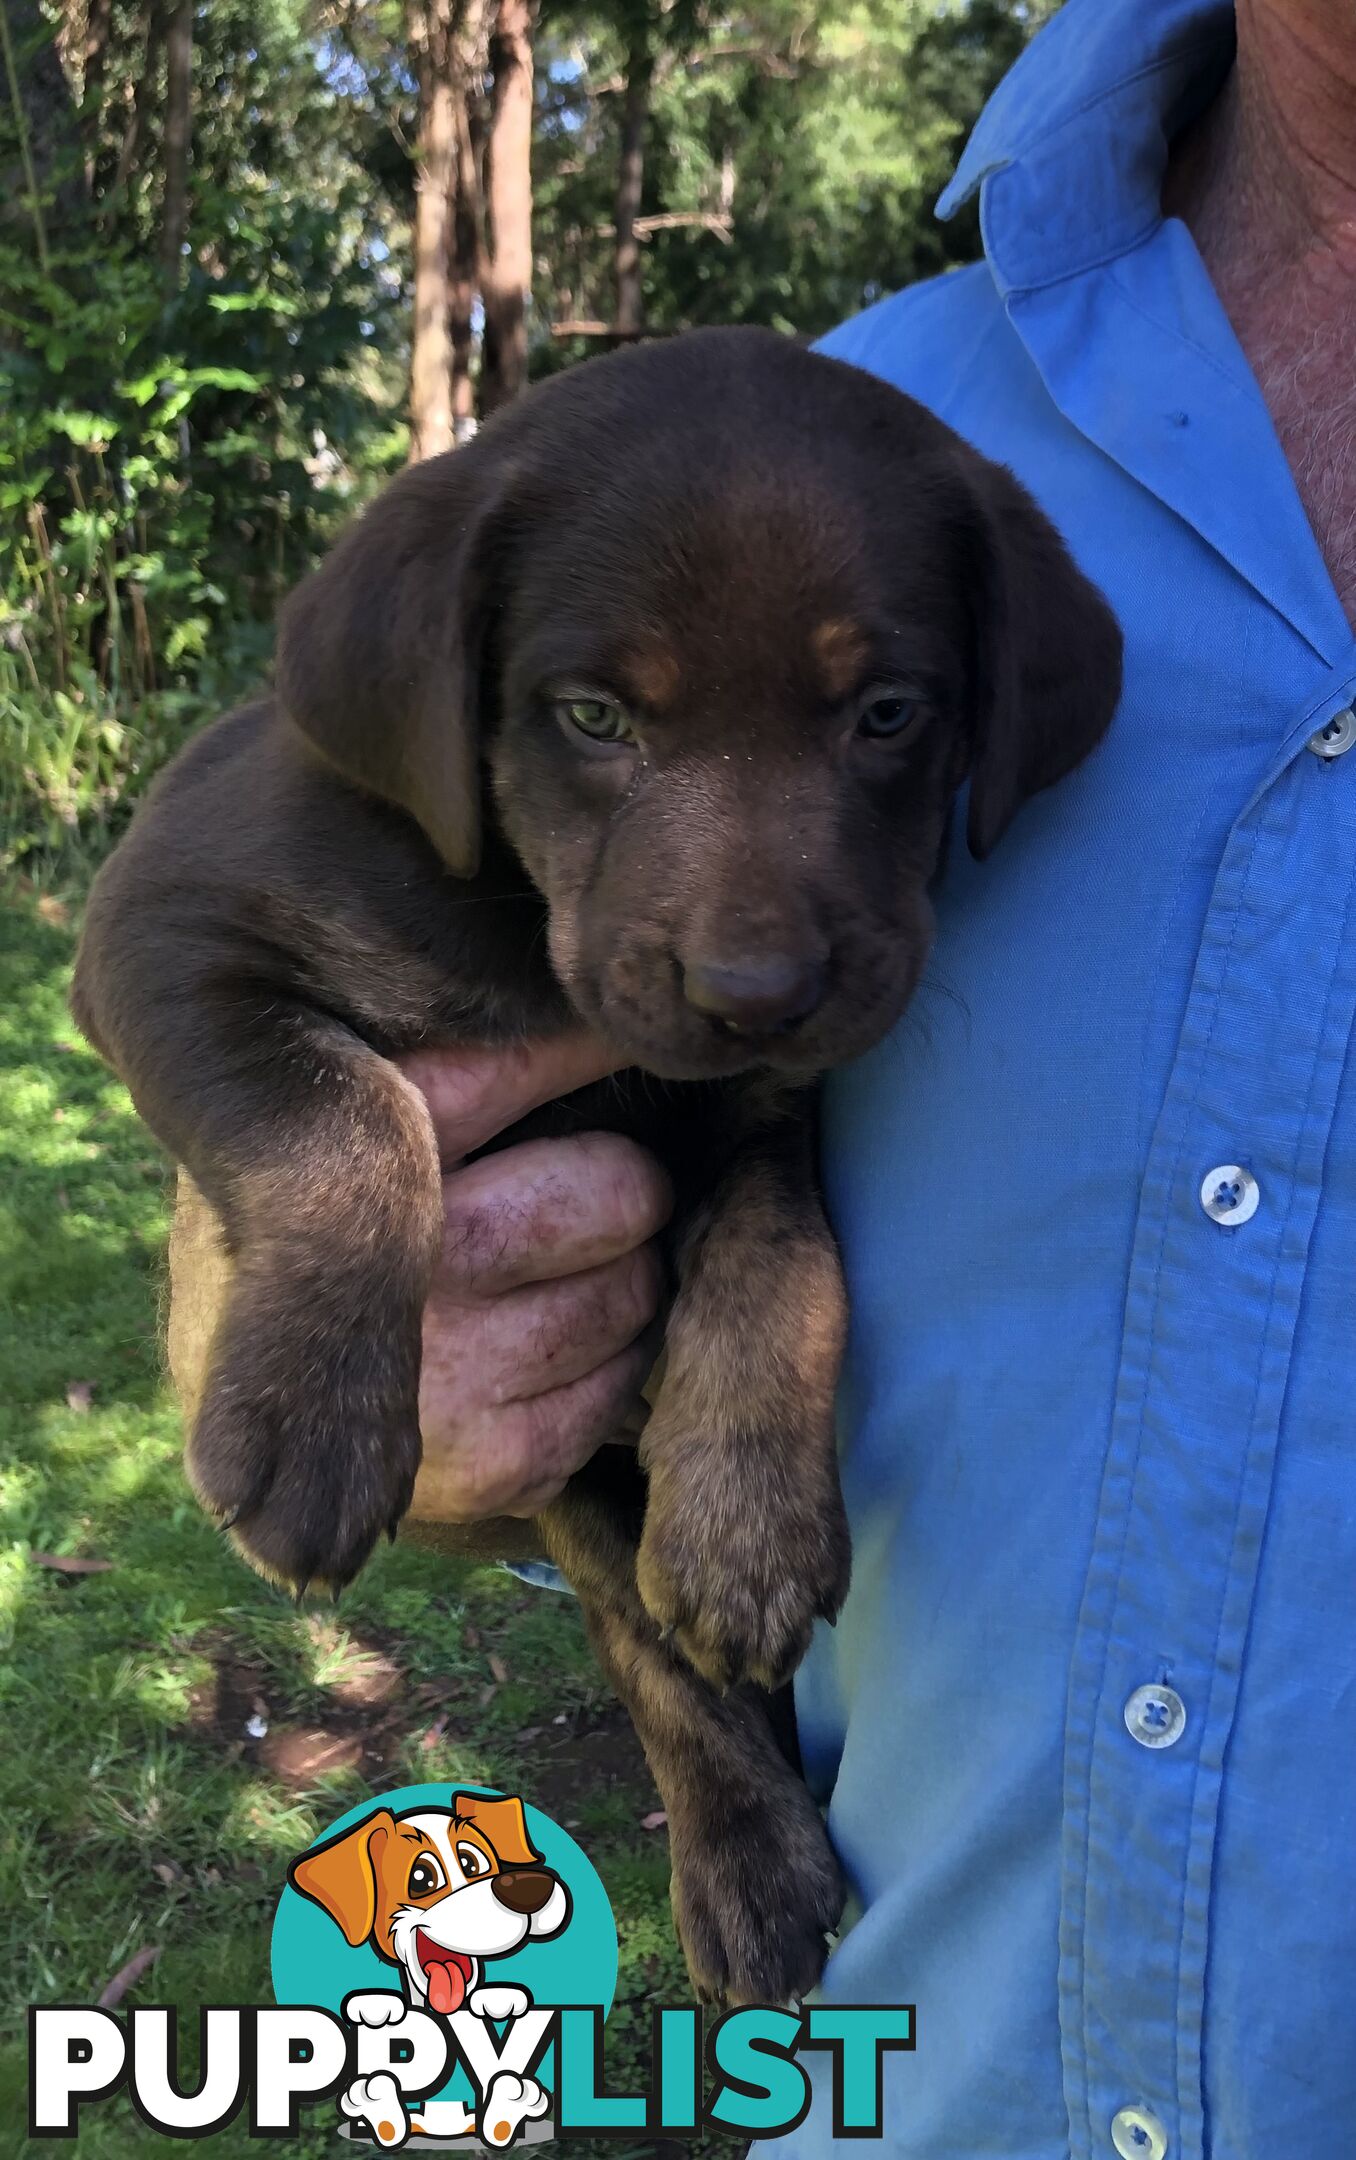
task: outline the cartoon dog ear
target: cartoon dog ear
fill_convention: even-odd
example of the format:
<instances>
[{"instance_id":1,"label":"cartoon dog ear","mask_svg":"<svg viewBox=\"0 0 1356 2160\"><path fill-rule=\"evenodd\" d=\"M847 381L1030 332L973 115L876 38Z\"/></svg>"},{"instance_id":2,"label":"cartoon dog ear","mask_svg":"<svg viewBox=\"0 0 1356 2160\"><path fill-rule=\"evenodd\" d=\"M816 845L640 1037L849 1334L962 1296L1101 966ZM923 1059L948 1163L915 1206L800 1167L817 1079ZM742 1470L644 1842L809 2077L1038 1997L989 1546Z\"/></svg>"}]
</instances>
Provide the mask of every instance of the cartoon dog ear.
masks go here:
<instances>
[{"instance_id":1,"label":"cartoon dog ear","mask_svg":"<svg viewBox=\"0 0 1356 2160\"><path fill-rule=\"evenodd\" d=\"M395 1833L395 1821L389 1810L382 1809L350 1830L297 1858L287 1872L293 1887L323 1908L340 1928L351 1947L367 1941L375 1925L377 1909L376 1865L387 1838Z\"/></svg>"},{"instance_id":2,"label":"cartoon dog ear","mask_svg":"<svg viewBox=\"0 0 1356 2160\"><path fill-rule=\"evenodd\" d=\"M1112 720L1121 689L1122 639L1118 622L1100 592L1078 568L1055 528L1022 487L1002 467L982 467L972 489L978 517L971 520L978 596L977 728L970 780L968 844L976 859L988 857L1024 801L1063 778L1096 746Z\"/></svg>"},{"instance_id":3,"label":"cartoon dog ear","mask_svg":"<svg viewBox=\"0 0 1356 2160\"><path fill-rule=\"evenodd\" d=\"M487 1798L481 1795L457 1792L452 1797L452 1811L472 1822L484 1834L505 1869L542 1866L543 1856L533 1848L528 1837L524 1809L520 1797Z\"/></svg>"},{"instance_id":4,"label":"cartoon dog ear","mask_svg":"<svg viewBox=\"0 0 1356 2160\"><path fill-rule=\"evenodd\" d=\"M347 780L410 813L457 876L472 876L479 864L481 783L479 729L482 655L495 578L495 542L510 477L496 433L406 470L346 532L332 552L285 604L280 621L276 679L280 703L303 734Z\"/></svg>"}]
</instances>

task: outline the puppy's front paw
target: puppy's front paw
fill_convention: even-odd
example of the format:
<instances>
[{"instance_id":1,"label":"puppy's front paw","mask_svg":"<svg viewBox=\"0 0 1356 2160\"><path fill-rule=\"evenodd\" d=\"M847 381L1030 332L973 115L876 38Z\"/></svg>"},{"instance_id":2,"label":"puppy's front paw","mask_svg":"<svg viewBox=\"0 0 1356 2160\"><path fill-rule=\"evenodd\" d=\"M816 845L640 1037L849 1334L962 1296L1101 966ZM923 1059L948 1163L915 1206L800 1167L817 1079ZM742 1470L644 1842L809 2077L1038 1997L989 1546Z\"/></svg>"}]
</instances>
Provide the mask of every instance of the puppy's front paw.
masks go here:
<instances>
[{"instance_id":1,"label":"puppy's front paw","mask_svg":"<svg viewBox=\"0 0 1356 2160\"><path fill-rule=\"evenodd\" d=\"M408 1508L422 1451L417 1417L418 1333L377 1318L342 1329L321 1324L303 1308L263 1314L256 1298L247 1312L232 1311L221 1332L186 1458L189 1477L203 1506L224 1522L245 1558L263 1575L299 1593L311 1582L340 1588L358 1572L381 1534L393 1529Z\"/></svg>"},{"instance_id":2,"label":"puppy's front paw","mask_svg":"<svg viewBox=\"0 0 1356 2160\"><path fill-rule=\"evenodd\" d=\"M473 1990L467 2000L467 2006L473 2016L497 2022L524 2016L532 2005L532 1997L526 1989L510 1985L491 1985Z\"/></svg>"},{"instance_id":3,"label":"puppy's front paw","mask_svg":"<svg viewBox=\"0 0 1356 2160\"><path fill-rule=\"evenodd\" d=\"M549 2095L535 2079L504 2071L493 2078L485 2094L479 2116L479 2131L483 2140L495 2146L507 2146L525 2122L539 2119L547 2113L550 2104Z\"/></svg>"},{"instance_id":4,"label":"puppy's front paw","mask_svg":"<svg viewBox=\"0 0 1356 2160\"><path fill-rule=\"evenodd\" d=\"M671 1892L676 1927L696 1993L702 2001L724 2005L756 2003L786 2004L804 1998L819 1981L827 1956L827 1939L837 1928L844 1902L843 1880L818 1811L806 1787L789 1779L774 1793L764 1793L757 1808L703 1818L670 1815L673 1865Z\"/></svg>"},{"instance_id":5,"label":"puppy's front paw","mask_svg":"<svg viewBox=\"0 0 1356 2160\"><path fill-rule=\"evenodd\" d=\"M355 1992L345 1998L342 2008L346 2021L375 2029L402 2022L407 2014L408 2005L403 1995L384 1990Z\"/></svg>"},{"instance_id":6,"label":"puppy's front paw","mask_svg":"<svg viewBox=\"0 0 1356 2160\"><path fill-rule=\"evenodd\" d=\"M356 2078L340 2095L340 2108L349 2117L366 2125L381 2146L389 2148L402 2144L408 2136L410 2127L400 2090L394 2078L386 2073L377 2073L371 2076Z\"/></svg>"},{"instance_id":7,"label":"puppy's front paw","mask_svg":"<svg viewBox=\"0 0 1356 2160\"><path fill-rule=\"evenodd\" d=\"M670 1440L651 1469L650 1490L636 1570L640 1594L650 1614L702 1674L722 1689L745 1679L772 1690L785 1682L803 1659L816 1618L835 1619L848 1588L850 1540L831 1456L824 1477L791 1484L781 1472L782 1452L753 1438L736 1455Z\"/></svg>"}]
</instances>

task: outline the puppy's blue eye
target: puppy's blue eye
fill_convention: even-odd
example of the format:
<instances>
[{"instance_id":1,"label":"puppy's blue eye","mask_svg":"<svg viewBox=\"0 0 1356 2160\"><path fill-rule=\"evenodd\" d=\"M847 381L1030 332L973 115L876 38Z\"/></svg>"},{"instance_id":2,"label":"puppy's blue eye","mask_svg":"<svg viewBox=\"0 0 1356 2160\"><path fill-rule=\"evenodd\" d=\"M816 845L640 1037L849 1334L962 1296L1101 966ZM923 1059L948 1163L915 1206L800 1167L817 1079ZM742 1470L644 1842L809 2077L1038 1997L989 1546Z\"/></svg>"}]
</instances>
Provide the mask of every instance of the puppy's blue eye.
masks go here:
<instances>
[{"instance_id":1,"label":"puppy's blue eye","mask_svg":"<svg viewBox=\"0 0 1356 2160\"><path fill-rule=\"evenodd\" d=\"M922 700L907 690L890 688L870 691L858 710L856 730L859 735L872 739L896 738L918 731L928 711Z\"/></svg>"},{"instance_id":2,"label":"puppy's blue eye","mask_svg":"<svg viewBox=\"0 0 1356 2160\"><path fill-rule=\"evenodd\" d=\"M595 742L607 744L628 744L635 741L634 732L624 708L602 699L575 698L556 701L554 709L557 718L564 724Z\"/></svg>"}]
</instances>

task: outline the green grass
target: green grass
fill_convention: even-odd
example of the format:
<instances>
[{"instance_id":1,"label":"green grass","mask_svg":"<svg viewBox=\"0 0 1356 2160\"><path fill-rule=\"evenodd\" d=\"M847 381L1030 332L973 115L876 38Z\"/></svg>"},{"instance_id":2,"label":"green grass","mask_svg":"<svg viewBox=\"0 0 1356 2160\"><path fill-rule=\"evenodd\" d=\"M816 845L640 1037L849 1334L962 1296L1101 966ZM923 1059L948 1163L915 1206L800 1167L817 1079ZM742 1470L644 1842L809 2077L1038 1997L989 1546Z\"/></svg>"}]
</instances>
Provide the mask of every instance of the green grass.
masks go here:
<instances>
[{"instance_id":1,"label":"green grass","mask_svg":"<svg viewBox=\"0 0 1356 2160\"><path fill-rule=\"evenodd\" d=\"M648 2035L650 2003L689 2000L668 1917L665 1839L638 1826L656 1802L635 1748L592 1665L572 1606L494 1569L455 1564L402 1544L383 1550L335 1610L299 1611L251 1574L198 1513L180 1474L178 1416L161 1375L156 1323L168 1213L166 1170L121 1089L79 1040L64 1003L74 934L61 901L25 894L0 901L0 1963L0 2154L36 2155L50 2148L26 2139L25 2005L90 2001L138 1949L159 1945L158 1963L127 1999L196 2008L203 2001L267 2002L268 1935L286 1861L333 1816L368 1793L436 1778L512 1785L575 1831L604 1877L618 1916L622 1966L608 2058L623 2091ZM117 2100L92 2109L77 2144L93 2160L131 2160L170 2149ZM33 1553L107 1559L107 1572L68 1576L33 1563ZM238 2123L203 2144L241 2160L259 2150ZM321 2109L298 2152L340 2151ZM271 1731L258 1745L244 1731L258 1703Z\"/></svg>"}]
</instances>

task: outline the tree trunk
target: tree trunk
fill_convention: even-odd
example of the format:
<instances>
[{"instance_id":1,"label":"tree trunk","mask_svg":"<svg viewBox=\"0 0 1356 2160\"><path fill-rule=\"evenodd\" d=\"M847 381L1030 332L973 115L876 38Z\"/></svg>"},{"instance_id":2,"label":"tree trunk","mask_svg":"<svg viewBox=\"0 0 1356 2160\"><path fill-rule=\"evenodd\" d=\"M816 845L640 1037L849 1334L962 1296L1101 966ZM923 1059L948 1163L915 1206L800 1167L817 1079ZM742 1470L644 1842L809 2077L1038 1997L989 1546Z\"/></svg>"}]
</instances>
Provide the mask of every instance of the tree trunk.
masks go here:
<instances>
[{"instance_id":1,"label":"tree trunk","mask_svg":"<svg viewBox=\"0 0 1356 2160\"><path fill-rule=\"evenodd\" d=\"M57 50L54 31L35 0L0 0L2 60L0 67L0 233L15 233L24 244L30 240L40 264L46 268L49 238L78 221L82 213L76 110Z\"/></svg>"},{"instance_id":2,"label":"tree trunk","mask_svg":"<svg viewBox=\"0 0 1356 2160\"><path fill-rule=\"evenodd\" d=\"M653 65L646 25L638 25L633 33L627 59L615 212L616 232L614 266L616 295L615 324L619 337L639 336L644 318L640 241L634 229L642 198L645 135L648 121Z\"/></svg>"},{"instance_id":3,"label":"tree trunk","mask_svg":"<svg viewBox=\"0 0 1356 2160\"><path fill-rule=\"evenodd\" d=\"M177 293L181 282L183 248L188 228L188 182L192 119L193 0L176 0L167 22L165 38L167 77L164 135L164 186L160 252L163 277L168 294Z\"/></svg>"},{"instance_id":4,"label":"tree trunk","mask_svg":"<svg viewBox=\"0 0 1356 2160\"><path fill-rule=\"evenodd\" d=\"M420 82L420 107L414 243L414 315L411 350L411 460L428 458L453 447L451 384L452 349L449 298L449 274L457 138L453 68L451 0L427 0L417 12L416 44Z\"/></svg>"},{"instance_id":5,"label":"tree trunk","mask_svg":"<svg viewBox=\"0 0 1356 2160\"><path fill-rule=\"evenodd\" d=\"M105 81L112 16L112 0L87 0L83 54L82 123L85 136L85 176L87 189L92 195L104 170L103 129Z\"/></svg>"},{"instance_id":6,"label":"tree trunk","mask_svg":"<svg viewBox=\"0 0 1356 2160\"><path fill-rule=\"evenodd\" d=\"M147 116L153 105L167 23L165 0L153 0L146 12L143 51L130 114L125 126L115 168L100 209L101 223L107 228L113 223L125 190L139 170L138 158L146 133Z\"/></svg>"},{"instance_id":7,"label":"tree trunk","mask_svg":"<svg viewBox=\"0 0 1356 2160\"><path fill-rule=\"evenodd\" d=\"M482 409L488 413L517 395L525 385L527 373L526 311L532 276L532 212L531 145L533 100L532 0L500 0L489 52L493 83L486 161L486 198L489 252L482 266L481 289L485 316L481 379Z\"/></svg>"},{"instance_id":8,"label":"tree trunk","mask_svg":"<svg viewBox=\"0 0 1356 2160\"><path fill-rule=\"evenodd\" d=\"M477 110L486 58L482 49L484 11L483 0L466 0L456 45L455 114L457 141L449 299L452 352L451 387L453 436L456 442L466 441L476 431L475 392L472 376L473 326L483 234L483 204L477 136Z\"/></svg>"}]
</instances>

